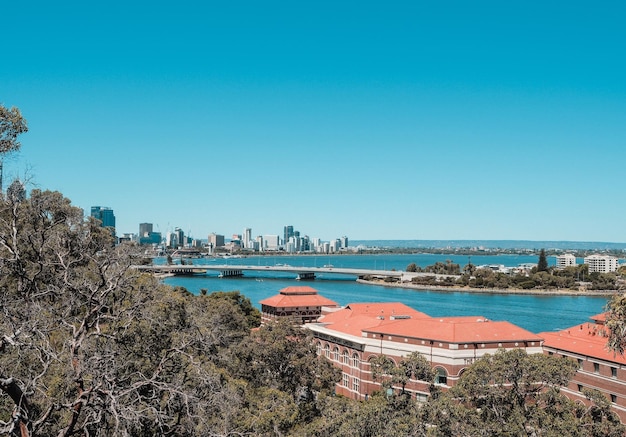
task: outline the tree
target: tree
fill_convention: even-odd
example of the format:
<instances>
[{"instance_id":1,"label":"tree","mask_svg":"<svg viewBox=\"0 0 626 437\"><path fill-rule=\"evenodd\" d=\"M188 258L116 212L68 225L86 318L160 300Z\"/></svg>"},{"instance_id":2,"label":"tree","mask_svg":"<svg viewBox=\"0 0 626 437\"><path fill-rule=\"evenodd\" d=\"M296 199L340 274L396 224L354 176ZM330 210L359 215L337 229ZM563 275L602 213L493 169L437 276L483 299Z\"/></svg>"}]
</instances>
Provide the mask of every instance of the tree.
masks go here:
<instances>
[{"instance_id":1,"label":"tree","mask_svg":"<svg viewBox=\"0 0 626 437\"><path fill-rule=\"evenodd\" d=\"M207 297L212 301L224 299L229 301L238 307L245 316L247 320L248 326L250 329L259 327L261 323L261 314L259 310L253 306L249 298L243 295L239 291L223 292L221 291L212 293Z\"/></svg>"},{"instance_id":2,"label":"tree","mask_svg":"<svg viewBox=\"0 0 626 437\"><path fill-rule=\"evenodd\" d=\"M248 321L238 305L226 299L212 301L159 284L155 278L129 268L134 258L131 245L112 246L112 234L91 220L84 221L82 210L75 207L59 193L33 190L28 198L18 201L10 197L0 200L0 415L0 433L22 437L32 435L206 435L206 429L234 426L223 422L241 410L242 396L235 381L218 368L227 350L249 335Z\"/></svg>"},{"instance_id":3,"label":"tree","mask_svg":"<svg viewBox=\"0 0 626 437\"><path fill-rule=\"evenodd\" d=\"M618 354L623 355L626 348L626 294L617 294L612 297L607 306L607 315L605 323L608 329L608 339L607 344L608 348Z\"/></svg>"},{"instance_id":4,"label":"tree","mask_svg":"<svg viewBox=\"0 0 626 437\"><path fill-rule=\"evenodd\" d=\"M538 263L537 268L537 272L543 272L548 271L548 264L545 251L546 250L542 249L540 251Z\"/></svg>"},{"instance_id":5,"label":"tree","mask_svg":"<svg viewBox=\"0 0 626 437\"><path fill-rule=\"evenodd\" d=\"M608 402L583 408L560 393L560 387L565 386L576 371L577 363L571 359L540 354L528 354L519 348L508 351L502 350L493 355L487 355L478 360L463 373L458 384L449 391L436 397L424 409L424 420L434 426L434 435L557 435L580 436L623 435L625 428L607 406Z\"/></svg>"},{"instance_id":6,"label":"tree","mask_svg":"<svg viewBox=\"0 0 626 437\"><path fill-rule=\"evenodd\" d=\"M23 118L19 109L15 107L7 108L4 105L0 104L0 154L5 154L9 152L19 150L21 145L18 141L18 136L28 131L27 123L25 119Z\"/></svg>"}]
</instances>

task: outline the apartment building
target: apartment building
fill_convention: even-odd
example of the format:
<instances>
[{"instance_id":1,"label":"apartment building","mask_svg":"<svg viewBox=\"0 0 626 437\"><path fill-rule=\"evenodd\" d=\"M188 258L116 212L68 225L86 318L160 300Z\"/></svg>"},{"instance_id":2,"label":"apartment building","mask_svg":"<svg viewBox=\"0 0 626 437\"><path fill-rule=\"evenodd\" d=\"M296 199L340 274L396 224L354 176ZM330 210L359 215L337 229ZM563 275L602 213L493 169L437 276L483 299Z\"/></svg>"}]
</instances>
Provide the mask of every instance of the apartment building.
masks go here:
<instances>
[{"instance_id":1,"label":"apartment building","mask_svg":"<svg viewBox=\"0 0 626 437\"><path fill-rule=\"evenodd\" d=\"M572 254L563 254L561 255L557 255L556 258L556 268L559 269L563 269L567 267L577 266L576 265L576 257Z\"/></svg>"},{"instance_id":2,"label":"apartment building","mask_svg":"<svg viewBox=\"0 0 626 437\"><path fill-rule=\"evenodd\" d=\"M593 272L604 273L616 272L618 265L618 259L615 257L604 255L593 254L584 258L584 264L587 264L589 267L589 273L595 273Z\"/></svg>"}]
</instances>

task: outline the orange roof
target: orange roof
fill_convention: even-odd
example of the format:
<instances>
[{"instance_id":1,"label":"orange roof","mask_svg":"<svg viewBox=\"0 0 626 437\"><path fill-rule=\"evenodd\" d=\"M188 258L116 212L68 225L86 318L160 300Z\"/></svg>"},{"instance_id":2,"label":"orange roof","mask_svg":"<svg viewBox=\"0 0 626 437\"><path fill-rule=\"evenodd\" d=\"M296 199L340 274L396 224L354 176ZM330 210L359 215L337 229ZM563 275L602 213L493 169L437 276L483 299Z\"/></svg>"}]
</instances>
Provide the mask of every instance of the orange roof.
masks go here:
<instances>
[{"instance_id":1,"label":"orange roof","mask_svg":"<svg viewBox=\"0 0 626 437\"><path fill-rule=\"evenodd\" d=\"M320 319L320 323L324 323L329 329L360 337L363 332L423 339L449 343L479 343L537 341L541 341L541 337L508 322L495 322L489 321L483 317L458 317L434 318L413 309L401 303L361 303L350 304L345 308L327 315Z\"/></svg>"},{"instance_id":2,"label":"orange roof","mask_svg":"<svg viewBox=\"0 0 626 437\"><path fill-rule=\"evenodd\" d=\"M605 323L607 319L607 313L601 313L590 317L590 319L595 321L595 323L601 325L605 324Z\"/></svg>"},{"instance_id":3,"label":"orange roof","mask_svg":"<svg viewBox=\"0 0 626 437\"><path fill-rule=\"evenodd\" d=\"M335 302L318 294L318 291L308 286L292 286L280 290L279 294L263 300L259 304L270 306L276 308L308 307L337 306L339 305Z\"/></svg>"},{"instance_id":4,"label":"orange roof","mask_svg":"<svg viewBox=\"0 0 626 437\"><path fill-rule=\"evenodd\" d=\"M489 343L512 342L541 342L541 337L511 323L504 321L490 321L482 317L452 317L448 318L434 318L414 320L399 320L394 323L379 329L368 329L373 333L409 337L448 343Z\"/></svg>"},{"instance_id":5,"label":"orange roof","mask_svg":"<svg viewBox=\"0 0 626 437\"><path fill-rule=\"evenodd\" d=\"M382 325L387 325L394 322L396 317L408 316L412 319L421 318L428 318L429 316L405 305L397 302L387 303L380 303L352 303L342 309L323 316L319 321L325 324L331 329L357 336L361 336L362 331Z\"/></svg>"},{"instance_id":6,"label":"orange roof","mask_svg":"<svg viewBox=\"0 0 626 437\"><path fill-rule=\"evenodd\" d=\"M549 332L541 333L545 340L544 346L585 356L621 364L626 364L626 357L608 350L607 345L608 340L606 327L600 324L588 323L584 323L558 332Z\"/></svg>"}]
</instances>

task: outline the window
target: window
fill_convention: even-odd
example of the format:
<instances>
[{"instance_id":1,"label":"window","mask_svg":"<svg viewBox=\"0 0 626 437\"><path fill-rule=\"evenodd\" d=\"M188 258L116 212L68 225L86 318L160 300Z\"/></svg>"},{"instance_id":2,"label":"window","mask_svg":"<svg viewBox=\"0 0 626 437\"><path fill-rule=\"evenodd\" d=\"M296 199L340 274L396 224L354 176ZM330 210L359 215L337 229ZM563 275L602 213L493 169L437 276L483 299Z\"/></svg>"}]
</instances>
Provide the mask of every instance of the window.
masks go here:
<instances>
[{"instance_id":1,"label":"window","mask_svg":"<svg viewBox=\"0 0 626 437\"><path fill-rule=\"evenodd\" d=\"M326 358L329 358L330 356L330 349L328 343L326 346L325 344L324 351Z\"/></svg>"},{"instance_id":2,"label":"window","mask_svg":"<svg viewBox=\"0 0 626 437\"><path fill-rule=\"evenodd\" d=\"M611 398L611 402L613 403L617 403L617 396L615 394L611 394L610 396Z\"/></svg>"},{"instance_id":3,"label":"window","mask_svg":"<svg viewBox=\"0 0 626 437\"><path fill-rule=\"evenodd\" d=\"M583 388L584 387L580 384L579 383L577 387L579 392L582 392Z\"/></svg>"},{"instance_id":4,"label":"window","mask_svg":"<svg viewBox=\"0 0 626 437\"><path fill-rule=\"evenodd\" d=\"M447 373L445 369L440 367L436 368L435 384L447 385Z\"/></svg>"},{"instance_id":5,"label":"window","mask_svg":"<svg viewBox=\"0 0 626 437\"><path fill-rule=\"evenodd\" d=\"M416 398L418 402L427 402L428 400L428 395L421 393L416 393Z\"/></svg>"},{"instance_id":6,"label":"window","mask_svg":"<svg viewBox=\"0 0 626 437\"><path fill-rule=\"evenodd\" d=\"M577 360L578 364L578 369L583 369L583 360L581 359L579 359Z\"/></svg>"},{"instance_id":7,"label":"window","mask_svg":"<svg viewBox=\"0 0 626 437\"><path fill-rule=\"evenodd\" d=\"M617 378L617 368L611 367L611 375L613 378Z\"/></svg>"},{"instance_id":8,"label":"window","mask_svg":"<svg viewBox=\"0 0 626 437\"><path fill-rule=\"evenodd\" d=\"M343 364L349 365L349 356L347 350L344 350L343 353L342 360Z\"/></svg>"},{"instance_id":9,"label":"window","mask_svg":"<svg viewBox=\"0 0 626 437\"><path fill-rule=\"evenodd\" d=\"M353 388L352 386L353 391L358 392L359 392L359 384L360 382L358 378L354 377L353 380Z\"/></svg>"},{"instance_id":10,"label":"window","mask_svg":"<svg viewBox=\"0 0 626 437\"><path fill-rule=\"evenodd\" d=\"M349 378L348 374L345 374L344 372L343 376L342 385L346 387L349 387Z\"/></svg>"},{"instance_id":11,"label":"window","mask_svg":"<svg viewBox=\"0 0 626 437\"><path fill-rule=\"evenodd\" d=\"M338 361L339 359L339 351L338 347L335 347L333 351L333 359L334 361Z\"/></svg>"},{"instance_id":12,"label":"window","mask_svg":"<svg viewBox=\"0 0 626 437\"><path fill-rule=\"evenodd\" d=\"M321 344L318 342L316 345L316 352L318 356L321 355Z\"/></svg>"},{"instance_id":13,"label":"window","mask_svg":"<svg viewBox=\"0 0 626 437\"><path fill-rule=\"evenodd\" d=\"M360 362L358 354L354 354L352 357L352 367L357 368L359 367L359 364Z\"/></svg>"},{"instance_id":14,"label":"window","mask_svg":"<svg viewBox=\"0 0 626 437\"><path fill-rule=\"evenodd\" d=\"M598 374L600 371L600 365L598 363L594 363L594 373Z\"/></svg>"}]
</instances>

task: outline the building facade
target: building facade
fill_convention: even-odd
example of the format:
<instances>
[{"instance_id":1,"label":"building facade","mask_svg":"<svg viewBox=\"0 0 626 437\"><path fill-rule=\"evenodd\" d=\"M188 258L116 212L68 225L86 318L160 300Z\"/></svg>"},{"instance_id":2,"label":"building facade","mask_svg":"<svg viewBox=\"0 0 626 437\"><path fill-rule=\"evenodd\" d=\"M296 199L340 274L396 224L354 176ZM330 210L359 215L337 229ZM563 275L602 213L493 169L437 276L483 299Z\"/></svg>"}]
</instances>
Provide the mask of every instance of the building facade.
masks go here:
<instances>
[{"instance_id":1,"label":"building facade","mask_svg":"<svg viewBox=\"0 0 626 437\"><path fill-rule=\"evenodd\" d=\"M611 352L606 348L608 331L604 324L605 314L600 314L591 318L592 322L588 322L557 332L545 332L540 334L544 339L543 349L546 354L571 358L577 361L579 367L577 372L567 386L562 388L561 392L575 401L588 405L589 401L584 394L585 389L595 389L603 393L611 405L612 410L619 416L622 422L626 424L626 358L622 355Z\"/></svg>"},{"instance_id":2,"label":"building facade","mask_svg":"<svg viewBox=\"0 0 626 437\"><path fill-rule=\"evenodd\" d=\"M480 316L433 318L398 302L392 303L357 303L324 315L317 323L310 323L305 326L315 335L318 354L325 356L342 370L342 378L336 389L337 393L355 399L364 400L372 393L381 389L381 384L373 379L371 361L382 354L393 360L397 366L404 357L416 351L428 360L436 375L434 383L444 389L454 386L465 369L484 354L493 354L499 349L523 348L529 353L541 353L541 337L507 322L494 322ZM426 400L431 381L410 380L405 387L395 386L393 390L403 390L420 400Z\"/></svg>"},{"instance_id":3,"label":"building facade","mask_svg":"<svg viewBox=\"0 0 626 437\"><path fill-rule=\"evenodd\" d=\"M584 258L584 264L587 264L589 268L589 273L593 273L595 272L602 273L606 273L615 272L618 267L618 259L615 257L603 255L594 254Z\"/></svg>"},{"instance_id":4,"label":"building facade","mask_svg":"<svg viewBox=\"0 0 626 437\"><path fill-rule=\"evenodd\" d=\"M556 258L556 268L559 269L563 269L569 267L576 266L576 258L574 255L570 254L563 254L561 255L557 255Z\"/></svg>"},{"instance_id":5,"label":"building facade","mask_svg":"<svg viewBox=\"0 0 626 437\"><path fill-rule=\"evenodd\" d=\"M374 358L384 355L398 365L403 358L416 351L427 359L436 374L435 384L445 389L456 384L463 371L479 358L487 354L493 354L499 349L523 348L529 353L542 353L541 337L508 322L491 321L481 316L434 318L398 302L384 303L353 303L341 308L334 302L319 295L314 288L306 287L287 287L274 296L260 302L262 307L262 322L267 323L282 318L290 318L296 323L302 324L313 333L318 354L323 355L342 371L342 378L335 389L337 393L354 399L365 400L372 393L381 389L380 382L374 380L371 363ZM421 400L425 400L429 394L430 381L410 380L405 387L394 387L395 390L402 390Z\"/></svg>"},{"instance_id":6,"label":"building facade","mask_svg":"<svg viewBox=\"0 0 626 437\"><path fill-rule=\"evenodd\" d=\"M308 286L292 286L280 290L279 294L261 301L262 323L268 323L279 319L288 318L299 324L304 324L314 322L322 315L322 308L339 308L337 303L318 294L317 290Z\"/></svg>"},{"instance_id":7,"label":"building facade","mask_svg":"<svg viewBox=\"0 0 626 437\"><path fill-rule=\"evenodd\" d=\"M215 233L212 233L208 235L208 245L212 248L223 247L225 243L224 237L223 235L219 235Z\"/></svg>"},{"instance_id":8,"label":"building facade","mask_svg":"<svg viewBox=\"0 0 626 437\"><path fill-rule=\"evenodd\" d=\"M116 232L115 230L116 222L114 213L112 208L108 207L98 206L92 206L90 216L100 221L102 227L110 228L113 235L115 236Z\"/></svg>"}]
</instances>

